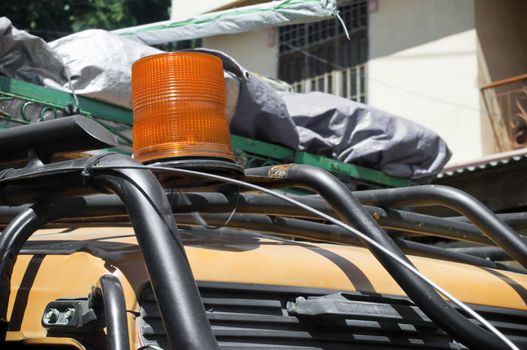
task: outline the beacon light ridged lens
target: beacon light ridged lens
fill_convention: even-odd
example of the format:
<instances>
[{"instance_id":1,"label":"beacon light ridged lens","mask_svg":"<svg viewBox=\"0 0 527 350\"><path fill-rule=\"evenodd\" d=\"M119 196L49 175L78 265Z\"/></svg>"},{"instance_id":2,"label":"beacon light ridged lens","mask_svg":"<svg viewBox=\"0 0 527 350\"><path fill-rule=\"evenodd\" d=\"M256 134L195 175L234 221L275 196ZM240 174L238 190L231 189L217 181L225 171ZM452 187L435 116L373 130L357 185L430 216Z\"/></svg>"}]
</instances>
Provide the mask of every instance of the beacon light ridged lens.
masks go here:
<instances>
[{"instance_id":1,"label":"beacon light ridged lens","mask_svg":"<svg viewBox=\"0 0 527 350\"><path fill-rule=\"evenodd\" d=\"M149 56L136 61L132 67L132 104L134 117L133 136L133 158L140 162L147 163L155 161L167 161L181 159L214 159L230 162L234 161L228 125L225 114L226 108L226 95L222 61L213 55L191 52L176 52Z\"/></svg>"}]
</instances>

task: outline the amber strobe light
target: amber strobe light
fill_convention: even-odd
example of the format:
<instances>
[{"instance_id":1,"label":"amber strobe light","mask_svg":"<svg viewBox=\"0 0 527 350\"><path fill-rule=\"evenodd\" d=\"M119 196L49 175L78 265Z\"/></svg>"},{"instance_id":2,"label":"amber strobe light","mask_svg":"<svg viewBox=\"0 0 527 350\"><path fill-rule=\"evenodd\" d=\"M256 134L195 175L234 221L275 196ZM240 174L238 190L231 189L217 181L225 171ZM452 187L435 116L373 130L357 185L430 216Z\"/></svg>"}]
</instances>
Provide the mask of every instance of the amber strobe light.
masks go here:
<instances>
[{"instance_id":1,"label":"amber strobe light","mask_svg":"<svg viewBox=\"0 0 527 350\"><path fill-rule=\"evenodd\" d=\"M228 126L225 116L226 98L222 60L209 54L189 52L178 52L176 53L164 53L143 58L135 62L132 67L132 104L134 117L133 136L133 155L136 160L143 163L152 161L197 158L211 158L234 161Z\"/></svg>"}]
</instances>

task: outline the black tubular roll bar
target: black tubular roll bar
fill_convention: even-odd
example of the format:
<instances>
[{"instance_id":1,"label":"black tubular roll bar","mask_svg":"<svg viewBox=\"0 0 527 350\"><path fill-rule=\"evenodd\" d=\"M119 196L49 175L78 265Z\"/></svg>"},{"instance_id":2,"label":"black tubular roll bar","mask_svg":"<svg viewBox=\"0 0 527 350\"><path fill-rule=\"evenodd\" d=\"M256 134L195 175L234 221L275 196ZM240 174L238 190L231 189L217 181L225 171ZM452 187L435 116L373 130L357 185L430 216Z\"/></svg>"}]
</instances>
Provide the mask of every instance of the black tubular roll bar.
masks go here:
<instances>
[{"instance_id":1,"label":"black tubular roll bar","mask_svg":"<svg viewBox=\"0 0 527 350\"><path fill-rule=\"evenodd\" d=\"M236 214L229 219L229 214L218 213L218 209L208 205L207 209L215 212L211 214L199 214L209 225L222 226L228 221L227 227L265 232L284 236L344 244L361 245L358 239L346 236L346 231L339 226L280 216L272 216L257 214ZM467 253L457 252L453 249L449 250L400 239L396 239L396 244L407 254L447 260L470 264L477 266L513 270L507 266L499 266L484 256ZM66 211L59 217L64 218L79 218L79 212L89 214L89 222L94 221L100 224L107 222L115 222L120 219L125 220L123 203L117 198L117 203L109 196L90 196L83 198L83 206L75 205L75 212ZM195 217L188 214L175 214L178 225L200 226L201 224L195 221ZM8 207L0 207L0 222L5 219L6 211L12 214L14 208ZM237 207L237 212L254 212L254 208L241 205ZM195 211L193 207L188 207L183 210L173 207L174 212L188 211ZM74 219L68 224L76 224ZM81 216L85 222L87 216ZM17 212L22 211L19 207ZM104 201L105 197L108 201Z\"/></svg>"},{"instance_id":2,"label":"black tubular roll bar","mask_svg":"<svg viewBox=\"0 0 527 350\"><path fill-rule=\"evenodd\" d=\"M2 131L0 135L0 162L9 162L27 159L29 151L33 151L40 161L49 161L53 154L61 152L79 152L111 147L114 147L118 145L116 138L97 122L81 115L69 116L71 117L53 119L43 122L35 123Z\"/></svg>"},{"instance_id":3,"label":"black tubular roll bar","mask_svg":"<svg viewBox=\"0 0 527 350\"><path fill-rule=\"evenodd\" d=\"M481 244L492 245L495 243L488 239L475 225L457 220L440 218L416 213L370 206L363 206L383 228L419 235L429 235ZM234 200L221 193L186 193L172 193L168 195L169 200L175 213L182 213L192 211L211 213L229 212L233 210ZM236 200L238 204L236 211L240 213L252 213L307 218L316 218L304 210L286 202L277 200L273 196L256 194L240 193ZM290 196L295 199L318 210L331 215L336 214L325 200L317 196ZM0 224L4 213L0 207ZM105 202L102 198L97 202ZM117 203L112 203L113 207ZM110 198L109 202L113 202Z\"/></svg>"},{"instance_id":4,"label":"black tubular roll bar","mask_svg":"<svg viewBox=\"0 0 527 350\"><path fill-rule=\"evenodd\" d=\"M497 216L506 224L512 228L517 231L527 231L527 212L514 212L512 213L502 213L494 214ZM449 217L448 219L464 222L468 222L469 220L463 216L457 216L455 217Z\"/></svg>"},{"instance_id":5,"label":"black tubular roll bar","mask_svg":"<svg viewBox=\"0 0 527 350\"><path fill-rule=\"evenodd\" d=\"M248 217L235 214L228 226L263 231L314 240L327 241L338 243L353 244L350 240L341 241L342 228L319 224L303 220L288 219L282 216L290 216L298 218L309 217L301 209L267 195L246 194L242 193L236 201L238 213L256 213L260 215ZM458 220L438 218L426 215L390 209L385 210L377 207L363 206L383 228L405 233L414 233L420 235L431 235L481 244L493 244L493 242L484 237L476 226ZM174 213L186 213L196 211L215 214L202 214L209 224L218 226L224 224L228 217L217 214L232 211L234 203L232 199L221 193L173 193L167 194ZM80 219L85 225L88 217L91 222L101 223L118 220L127 221L128 216L120 198L113 195L94 195L84 197L82 206L76 204L74 212L65 211L56 222L72 224ZM417 243L398 240L397 243L405 253L466 263L478 266L512 269L506 266L496 266L484 253L491 250L498 260L510 259L502 249L495 247L473 247L464 254L455 255L443 249L422 245L418 248ZM323 199L307 196L291 196L294 198L319 210L331 214L335 214ZM8 207L0 207L0 225L8 222L28 206ZM181 224L194 224L194 217L177 216L177 221ZM281 217L262 217L261 213L271 215L277 215ZM470 259L473 255L484 259ZM279 222L278 226L272 224ZM355 239L354 244L359 242Z\"/></svg>"},{"instance_id":6,"label":"black tubular roll bar","mask_svg":"<svg viewBox=\"0 0 527 350\"><path fill-rule=\"evenodd\" d=\"M122 286L119 279L116 276L109 274L102 276L99 280L99 286L98 291L103 298L105 324L107 329L107 346L108 350L130 350L130 342L128 328L126 305Z\"/></svg>"},{"instance_id":7,"label":"black tubular roll bar","mask_svg":"<svg viewBox=\"0 0 527 350\"><path fill-rule=\"evenodd\" d=\"M0 242L0 262L2 269L1 279L10 280L12 269L9 253L3 257L2 244L15 255L33 231L50 221L60 221L65 218L98 217L129 214L145 263L171 347L182 349L219 349L204 310L176 225L173 212L188 212L197 210L223 213L232 211L234 200L223 194L172 194L169 201L163 189L153 174L143 169L123 169L127 166L135 167L139 164L124 156L108 154L95 157L20 169L3 170L0 174L0 204L16 206L38 203L30 208L0 209L0 221L18 211L18 215L1 236L7 243ZM247 173L252 181L278 187L302 187L319 193L329 204L316 197L309 196L302 198L302 202L328 213L335 213L347 223L356 227L403 259L409 261L401 250L423 254L488 267L496 267L482 259L398 239L392 240L377 223L405 232L416 233L429 231L430 234L486 244L492 243L472 225L458 220L435 219L427 216L388 209L365 207L356 198L360 193L352 193L332 175L320 169L301 165L249 169ZM428 285L376 248L366 245L407 294L437 325L457 340L472 348L501 349L504 345L500 340L467 319L452 308ZM284 234L308 238L356 245L357 239L347 231L326 225L299 220L256 215L244 217L236 214L229 224L241 228L262 229L267 225L275 231L278 226L276 220L289 220L282 230ZM301 210L266 196L243 193L236 199L239 211L248 213L262 211L267 215L288 213L292 216L310 217ZM73 198L80 202L68 206L71 211L57 209L55 202ZM114 192L117 196L91 196L102 191ZM188 215L179 217L184 224L191 225ZM18 232L19 238L9 243L15 233L8 232ZM95 163L105 168L94 170ZM5 301L0 293L0 308ZM499 244L503 241L492 239Z\"/></svg>"},{"instance_id":8,"label":"black tubular roll bar","mask_svg":"<svg viewBox=\"0 0 527 350\"><path fill-rule=\"evenodd\" d=\"M280 188L294 187L307 189L318 193L324 198L343 221L353 225L402 259L411 264L409 260L394 242L366 211L352 192L336 178L331 174L321 169L303 165L291 165L256 168L246 170L246 175L254 177L254 182L274 180L272 185ZM441 328L457 340L470 348L479 349L503 349L505 344L497 337L467 319L444 301L435 290L401 265L397 263L378 249L367 242L363 242L399 285L421 310Z\"/></svg>"},{"instance_id":9,"label":"black tubular roll bar","mask_svg":"<svg viewBox=\"0 0 527 350\"><path fill-rule=\"evenodd\" d=\"M403 189L399 188L392 189L372 190L356 192L357 198L363 203L382 206L421 206L442 205L458 212L466 217L485 233L489 238L502 248L513 258L523 266L527 268L527 245L522 238L479 201L473 197L457 189L444 186L428 185L430 186L416 186Z\"/></svg>"},{"instance_id":10,"label":"black tubular roll bar","mask_svg":"<svg viewBox=\"0 0 527 350\"><path fill-rule=\"evenodd\" d=\"M359 246L363 246L358 239L354 237L350 237L346 230L338 226L325 224L304 220L288 218L247 214L239 214L233 215L229 220L229 215L223 214L200 214L207 224L219 227L225 224L225 227L240 229L244 229L289 237L301 238L311 240ZM499 268L496 264L489 260L474 256L431 246L411 241L405 241L401 239L395 239L395 242L404 253L408 254L454 261L483 267L494 268ZM178 225L201 226L201 224L195 220L194 216L187 214L176 214L176 218Z\"/></svg>"},{"instance_id":11,"label":"black tubular roll bar","mask_svg":"<svg viewBox=\"0 0 527 350\"><path fill-rule=\"evenodd\" d=\"M220 213L231 212L236 203L236 213L274 215L311 219L316 218L302 209L268 195L240 193L236 200L222 193L203 192L197 193L190 192L180 193L168 193L167 195L174 213L186 213L194 211L206 213ZM414 235L434 236L486 245L495 244L483 234L476 226L460 220L440 218L406 211L367 206L363 206L383 228ZM128 214L119 197L112 195L93 195L84 197L86 204L68 217L70 221L91 219L95 220L107 217L118 219L128 220ZM333 211L323 199L310 196L290 196L295 199L327 214L334 215ZM23 209L28 206L12 207L0 206L0 225L6 224Z\"/></svg>"},{"instance_id":12,"label":"black tubular roll bar","mask_svg":"<svg viewBox=\"0 0 527 350\"><path fill-rule=\"evenodd\" d=\"M62 211L62 207L58 207L45 203L32 206L25 209L18 214L3 231L0 237L0 321L2 325L0 337L0 342L5 339L8 326L7 311L11 287L11 276L18 255L23 245L36 230L40 227L51 221L54 217Z\"/></svg>"},{"instance_id":13,"label":"black tubular roll bar","mask_svg":"<svg viewBox=\"0 0 527 350\"><path fill-rule=\"evenodd\" d=\"M178 234L175 220L170 206L163 189L153 174L149 171L129 169L94 175L94 182L100 185L104 185L115 192L125 203L140 247L143 254L149 277L171 346L175 349L219 349L206 315L189 263L184 250L183 242ZM136 163L128 159L128 164ZM105 166L112 165L100 163Z\"/></svg>"},{"instance_id":14,"label":"black tubular roll bar","mask_svg":"<svg viewBox=\"0 0 527 350\"><path fill-rule=\"evenodd\" d=\"M107 167L118 166L136 166L141 165L127 157L115 154L106 155L55 163L20 169L9 169L2 172L0 182L0 203L4 205L21 205L31 203L40 203L44 197L48 201L57 201L70 197L94 194L105 190L116 193L122 201L130 217L145 263L171 347L181 349L219 349L208 320L179 235L171 208L163 189L157 179L150 171L130 169L118 170L101 170L93 171L92 167L97 164ZM25 239L30 235L37 219L32 219L33 214L29 211L24 211L11 226L19 225L7 231L25 230ZM11 271L3 271L2 279L9 280ZM8 235L5 230L1 237L9 240Z\"/></svg>"},{"instance_id":15,"label":"black tubular roll bar","mask_svg":"<svg viewBox=\"0 0 527 350\"><path fill-rule=\"evenodd\" d=\"M449 251L466 255L469 255L486 259L497 261L503 261L510 260L510 258L502 248L496 247L460 247L456 248L448 248Z\"/></svg>"}]
</instances>

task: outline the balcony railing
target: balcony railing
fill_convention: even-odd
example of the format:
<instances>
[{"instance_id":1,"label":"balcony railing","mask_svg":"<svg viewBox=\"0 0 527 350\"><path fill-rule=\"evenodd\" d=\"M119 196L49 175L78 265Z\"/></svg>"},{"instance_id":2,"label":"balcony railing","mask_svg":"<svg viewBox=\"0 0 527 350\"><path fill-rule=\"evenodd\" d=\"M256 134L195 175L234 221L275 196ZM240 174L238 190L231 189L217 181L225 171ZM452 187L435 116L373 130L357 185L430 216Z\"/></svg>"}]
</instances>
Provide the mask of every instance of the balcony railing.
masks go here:
<instances>
[{"instance_id":1,"label":"balcony railing","mask_svg":"<svg viewBox=\"0 0 527 350\"><path fill-rule=\"evenodd\" d=\"M332 94L359 102L365 103L367 98L366 79L366 64L340 70L336 70L311 78L307 79L291 84L295 92L300 92L305 93L314 91L318 91Z\"/></svg>"},{"instance_id":2,"label":"balcony railing","mask_svg":"<svg viewBox=\"0 0 527 350\"><path fill-rule=\"evenodd\" d=\"M499 151L504 151L526 147L527 145L527 73L519 76L497 81L482 87L481 91L490 120L492 126L495 143Z\"/></svg>"}]
</instances>

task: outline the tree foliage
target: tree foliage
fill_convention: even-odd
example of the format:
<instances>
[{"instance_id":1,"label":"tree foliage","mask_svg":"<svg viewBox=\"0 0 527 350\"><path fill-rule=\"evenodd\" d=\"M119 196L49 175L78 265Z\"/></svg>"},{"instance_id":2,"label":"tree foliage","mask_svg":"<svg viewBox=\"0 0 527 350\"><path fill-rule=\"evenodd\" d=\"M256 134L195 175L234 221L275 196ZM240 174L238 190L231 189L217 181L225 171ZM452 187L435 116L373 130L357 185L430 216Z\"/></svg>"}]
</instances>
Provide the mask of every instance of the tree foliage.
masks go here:
<instances>
[{"instance_id":1,"label":"tree foliage","mask_svg":"<svg viewBox=\"0 0 527 350\"><path fill-rule=\"evenodd\" d=\"M50 41L81 30L93 28L110 30L120 28L165 20L169 18L170 0L0 0L0 16L7 16L17 28L24 30Z\"/></svg>"}]
</instances>

